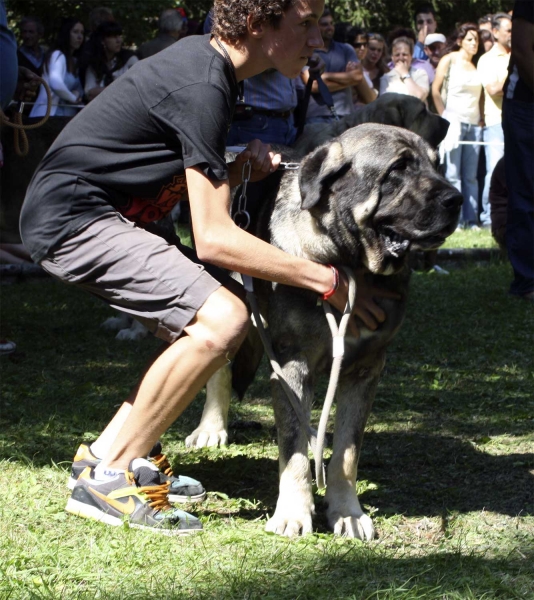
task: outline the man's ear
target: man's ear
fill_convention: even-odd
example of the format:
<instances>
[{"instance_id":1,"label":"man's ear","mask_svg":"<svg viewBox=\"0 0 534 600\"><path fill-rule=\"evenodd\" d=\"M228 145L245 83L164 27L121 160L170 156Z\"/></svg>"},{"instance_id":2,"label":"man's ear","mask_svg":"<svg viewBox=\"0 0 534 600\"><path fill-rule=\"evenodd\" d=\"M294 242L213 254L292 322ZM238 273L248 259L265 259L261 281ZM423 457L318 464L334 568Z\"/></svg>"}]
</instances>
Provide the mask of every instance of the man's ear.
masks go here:
<instances>
[{"instance_id":1,"label":"man's ear","mask_svg":"<svg viewBox=\"0 0 534 600\"><path fill-rule=\"evenodd\" d=\"M264 31L264 24L253 17L250 13L247 17L247 29L248 33L251 37L258 38L262 38Z\"/></svg>"},{"instance_id":2,"label":"man's ear","mask_svg":"<svg viewBox=\"0 0 534 600\"><path fill-rule=\"evenodd\" d=\"M328 187L338 176L345 172L347 162L344 156L342 146L339 142L334 141L320 147L303 159L299 172L299 185L302 199L301 209L308 210L317 204Z\"/></svg>"}]
</instances>

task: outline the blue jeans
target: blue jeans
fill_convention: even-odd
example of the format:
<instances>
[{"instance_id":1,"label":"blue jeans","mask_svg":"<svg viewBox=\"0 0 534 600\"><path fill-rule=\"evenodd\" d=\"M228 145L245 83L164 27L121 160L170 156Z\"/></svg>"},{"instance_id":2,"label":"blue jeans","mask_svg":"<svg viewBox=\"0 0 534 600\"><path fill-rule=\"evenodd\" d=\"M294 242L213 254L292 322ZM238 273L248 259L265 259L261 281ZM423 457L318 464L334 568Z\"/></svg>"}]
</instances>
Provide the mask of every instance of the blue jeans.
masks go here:
<instances>
[{"instance_id":1,"label":"blue jeans","mask_svg":"<svg viewBox=\"0 0 534 600\"><path fill-rule=\"evenodd\" d=\"M251 119L233 122L227 138L227 146L244 145L253 140L258 139L267 144L280 144L289 146L294 143L296 136L296 128L294 124L293 113L286 119L278 117L270 117L266 115L254 114Z\"/></svg>"},{"instance_id":2,"label":"blue jeans","mask_svg":"<svg viewBox=\"0 0 534 600\"><path fill-rule=\"evenodd\" d=\"M510 293L514 295L523 295L534 291L534 104L505 99L503 103L503 124L505 143L505 163L508 194L508 207L506 241L508 255L514 271L514 279L510 287Z\"/></svg>"},{"instance_id":3,"label":"blue jeans","mask_svg":"<svg viewBox=\"0 0 534 600\"><path fill-rule=\"evenodd\" d=\"M501 123L483 128L483 140L490 144L485 146L486 168L486 174L484 184L484 189L482 195L482 211L480 217L481 224L487 226L491 226L491 218L489 200L489 194L491 178L494 169L497 163L504 154L504 134Z\"/></svg>"},{"instance_id":4,"label":"blue jeans","mask_svg":"<svg viewBox=\"0 0 534 600\"><path fill-rule=\"evenodd\" d=\"M462 208L461 222L467 224L478 224L478 184L477 177L478 161L480 150L480 146L474 145L461 145L446 154L446 177L449 181L464 196L464 202ZM481 141L481 127L465 123L461 123L461 130L460 141Z\"/></svg>"}]
</instances>

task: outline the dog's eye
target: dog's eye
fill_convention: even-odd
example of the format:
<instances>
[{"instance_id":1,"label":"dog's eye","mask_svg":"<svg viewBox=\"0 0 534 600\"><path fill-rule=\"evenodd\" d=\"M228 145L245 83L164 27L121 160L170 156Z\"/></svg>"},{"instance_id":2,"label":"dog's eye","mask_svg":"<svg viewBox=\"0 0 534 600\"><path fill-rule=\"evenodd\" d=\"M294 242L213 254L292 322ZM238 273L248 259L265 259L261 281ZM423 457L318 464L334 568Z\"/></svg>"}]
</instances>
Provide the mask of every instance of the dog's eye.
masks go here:
<instances>
[{"instance_id":1,"label":"dog's eye","mask_svg":"<svg viewBox=\"0 0 534 600\"><path fill-rule=\"evenodd\" d=\"M390 170L393 171L402 171L406 170L407 167L409 162L407 158L403 157L397 161L392 165Z\"/></svg>"}]
</instances>

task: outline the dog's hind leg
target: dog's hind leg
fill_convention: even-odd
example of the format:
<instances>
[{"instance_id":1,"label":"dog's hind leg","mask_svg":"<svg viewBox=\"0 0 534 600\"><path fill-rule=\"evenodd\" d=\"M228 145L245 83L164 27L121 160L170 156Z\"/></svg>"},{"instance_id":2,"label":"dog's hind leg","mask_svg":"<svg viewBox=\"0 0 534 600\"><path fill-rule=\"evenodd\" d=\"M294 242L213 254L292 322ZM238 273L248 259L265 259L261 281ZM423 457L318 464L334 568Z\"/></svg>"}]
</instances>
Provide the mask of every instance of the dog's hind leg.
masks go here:
<instances>
[{"instance_id":1,"label":"dog's hind leg","mask_svg":"<svg viewBox=\"0 0 534 600\"><path fill-rule=\"evenodd\" d=\"M308 456L308 445L307 438L291 405L279 383L273 377L273 396L275 419L278 433L280 481L279 488L279 496L275 512L266 525L266 531L290 537L312 532L312 516L314 512L311 471ZM309 417L313 389L311 376L307 374L308 369L302 360L294 360L285 364L283 368L284 377L294 391L301 400L305 414Z\"/></svg>"},{"instance_id":2,"label":"dog's hind leg","mask_svg":"<svg viewBox=\"0 0 534 600\"><path fill-rule=\"evenodd\" d=\"M232 375L230 365L225 365L214 374L209 380L206 385L206 400L203 412L199 426L187 437L185 442L187 447L197 447L195 448L218 446L226 446L228 439L228 415L232 390L231 383Z\"/></svg>"},{"instance_id":3,"label":"dog's hind leg","mask_svg":"<svg viewBox=\"0 0 534 600\"><path fill-rule=\"evenodd\" d=\"M328 466L326 495L325 500L328 506L327 517L330 528L338 535L370 541L374 536L374 528L371 518L363 512L356 491L357 467L366 423L370 413L383 363L383 356L379 358L374 364L367 368L356 367L356 372L346 375L339 383L333 450L333 454Z\"/></svg>"}]
</instances>

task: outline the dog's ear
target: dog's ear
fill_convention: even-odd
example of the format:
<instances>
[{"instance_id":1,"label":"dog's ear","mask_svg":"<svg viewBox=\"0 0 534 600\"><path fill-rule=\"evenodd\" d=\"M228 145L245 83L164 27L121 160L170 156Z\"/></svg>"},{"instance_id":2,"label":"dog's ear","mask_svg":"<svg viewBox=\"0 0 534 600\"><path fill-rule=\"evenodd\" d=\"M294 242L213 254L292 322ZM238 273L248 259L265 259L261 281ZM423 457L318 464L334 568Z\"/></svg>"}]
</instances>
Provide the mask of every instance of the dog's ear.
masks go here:
<instances>
[{"instance_id":1,"label":"dog's ear","mask_svg":"<svg viewBox=\"0 0 534 600\"><path fill-rule=\"evenodd\" d=\"M319 202L328 185L340 174L346 169L347 161L344 156L342 146L338 141L334 141L320 147L304 158L299 171L299 185L302 199L301 206L302 210L309 210Z\"/></svg>"}]
</instances>

